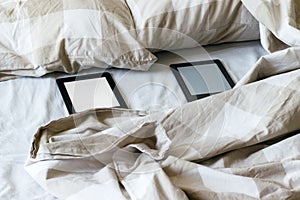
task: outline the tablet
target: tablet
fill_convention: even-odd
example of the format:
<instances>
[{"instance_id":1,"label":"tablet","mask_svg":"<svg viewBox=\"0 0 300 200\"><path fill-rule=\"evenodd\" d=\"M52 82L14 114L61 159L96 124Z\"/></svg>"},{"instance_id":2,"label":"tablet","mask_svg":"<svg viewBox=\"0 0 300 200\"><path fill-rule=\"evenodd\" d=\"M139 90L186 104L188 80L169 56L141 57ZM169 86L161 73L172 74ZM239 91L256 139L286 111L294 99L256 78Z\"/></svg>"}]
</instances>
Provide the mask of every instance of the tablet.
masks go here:
<instances>
[{"instance_id":1,"label":"tablet","mask_svg":"<svg viewBox=\"0 0 300 200\"><path fill-rule=\"evenodd\" d=\"M182 90L186 97L189 102L198 99L202 98L218 93L228 90L233 88L235 84L228 73L223 65L220 60L210 60L208 61L203 61L187 63L172 64L170 66Z\"/></svg>"},{"instance_id":2,"label":"tablet","mask_svg":"<svg viewBox=\"0 0 300 200\"><path fill-rule=\"evenodd\" d=\"M96 74L84 75L73 76L64 78L58 78L56 81L64 101L68 111L70 115L71 114L82 111L90 109L101 108L107 108L118 107L127 108L127 107L110 73L105 72Z\"/></svg>"}]
</instances>

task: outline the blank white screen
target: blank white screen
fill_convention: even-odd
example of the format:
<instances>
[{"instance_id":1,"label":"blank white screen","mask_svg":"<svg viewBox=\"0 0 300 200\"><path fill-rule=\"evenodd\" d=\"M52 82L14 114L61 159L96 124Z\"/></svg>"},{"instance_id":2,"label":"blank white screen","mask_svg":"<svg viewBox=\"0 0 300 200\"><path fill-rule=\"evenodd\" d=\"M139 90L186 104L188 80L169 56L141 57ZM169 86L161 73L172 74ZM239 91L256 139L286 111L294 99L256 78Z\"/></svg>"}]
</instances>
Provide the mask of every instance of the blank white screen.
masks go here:
<instances>
[{"instance_id":1,"label":"blank white screen","mask_svg":"<svg viewBox=\"0 0 300 200\"><path fill-rule=\"evenodd\" d=\"M84 80L80 80L72 82L68 82L64 83L69 96L76 112L80 112L89 109L100 108L104 108L120 106L120 105L108 83L106 79L107 78L102 77L100 78L90 79Z\"/></svg>"},{"instance_id":2,"label":"blank white screen","mask_svg":"<svg viewBox=\"0 0 300 200\"><path fill-rule=\"evenodd\" d=\"M222 92L231 89L230 85L227 81L225 77L217 65L218 64L202 64L204 65L199 65L183 67L178 68L178 70L184 81L188 89L192 96L193 95L210 94Z\"/></svg>"}]
</instances>

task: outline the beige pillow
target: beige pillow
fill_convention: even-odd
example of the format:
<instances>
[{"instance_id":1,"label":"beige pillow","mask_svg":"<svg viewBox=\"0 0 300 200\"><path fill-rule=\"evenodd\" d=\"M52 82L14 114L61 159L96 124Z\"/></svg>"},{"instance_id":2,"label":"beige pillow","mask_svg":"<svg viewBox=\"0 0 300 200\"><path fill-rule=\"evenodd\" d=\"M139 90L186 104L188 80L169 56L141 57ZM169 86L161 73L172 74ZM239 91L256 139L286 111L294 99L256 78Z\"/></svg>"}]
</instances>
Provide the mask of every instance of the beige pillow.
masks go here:
<instances>
[{"instance_id":1,"label":"beige pillow","mask_svg":"<svg viewBox=\"0 0 300 200\"><path fill-rule=\"evenodd\" d=\"M259 39L259 30L258 23L254 18L242 4L240 0L159 0L127 0L128 5L131 10L138 34L138 39L145 47L165 50L183 48L207 44Z\"/></svg>"},{"instance_id":2,"label":"beige pillow","mask_svg":"<svg viewBox=\"0 0 300 200\"><path fill-rule=\"evenodd\" d=\"M137 70L147 70L152 63L156 61L156 57L143 47L140 43L135 40L136 34L130 11L123 0L28 0L26 1L6 1L0 4L0 73L23 75L39 76L52 71L63 71L71 73L78 71L83 66L88 66L107 67L107 64L120 68L127 68Z\"/></svg>"}]
</instances>

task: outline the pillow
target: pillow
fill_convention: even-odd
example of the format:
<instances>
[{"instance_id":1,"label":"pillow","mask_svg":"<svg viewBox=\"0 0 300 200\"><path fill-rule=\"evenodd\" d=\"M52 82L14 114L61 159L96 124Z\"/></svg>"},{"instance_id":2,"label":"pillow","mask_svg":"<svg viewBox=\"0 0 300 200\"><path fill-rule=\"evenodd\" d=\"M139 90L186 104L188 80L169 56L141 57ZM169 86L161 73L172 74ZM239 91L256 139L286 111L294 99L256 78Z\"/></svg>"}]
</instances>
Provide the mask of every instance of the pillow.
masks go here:
<instances>
[{"instance_id":1,"label":"pillow","mask_svg":"<svg viewBox=\"0 0 300 200\"><path fill-rule=\"evenodd\" d=\"M146 47L150 48L167 50L176 49L208 44L259 39L259 28L258 23L243 5L240 0L160 0L158 4L158 0L127 0L128 5L131 10L136 27L138 40Z\"/></svg>"},{"instance_id":2,"label":"pillow","mask_svg":"<svg viewBox=\"0 0 300 200\"><path fill-rule=\"evenodd\" d=\"M52 71L63 71L71 73L77 72L83 66L89 66L106 67L109 65L120 68L127 68L135 70L147 70L152 63L156 61L156 57L143 47L140 43L135 40L136 34L130 11L123 0L49 0L45 1L35 0L29 0L25 1L6 1L0 4L0 73L23 75L39 76Z\"/></svg>"}]
</instances>

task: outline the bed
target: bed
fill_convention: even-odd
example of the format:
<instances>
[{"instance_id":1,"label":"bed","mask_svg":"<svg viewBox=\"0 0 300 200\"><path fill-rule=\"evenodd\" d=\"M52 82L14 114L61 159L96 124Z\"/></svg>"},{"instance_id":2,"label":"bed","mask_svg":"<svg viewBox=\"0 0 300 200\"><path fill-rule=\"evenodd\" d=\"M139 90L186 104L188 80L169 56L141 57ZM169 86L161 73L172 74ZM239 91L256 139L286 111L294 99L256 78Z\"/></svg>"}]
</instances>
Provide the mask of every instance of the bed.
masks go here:
<instances>
[{"instance_id":1,"label":"bed","mask_svg":"<svg viewBox=\"0 0 300 200\"><path fill-rule=\"evenodd\" d=\"M299 146L300 140L298 133L300 128L299 91L300 44L299 21L299 4L296 0L282 1L237 0L231 1L204 1L196 0L185 2L163 1L159 4L155 1L118 0L108 1L55 0L44 2L31 1L8 1L0 3L0 68L1 113L0 128L1 137L0 199L197 199L299 199ZM130 109L103 109L89 110L69 116L55 82L56 78L66 76L70 73L88 74L105 71L111 72L127 104ZM233 90L194 102L188 103L169 67L171 63L189 62L220 58L237 85ZM116 67L107 69L108 65Z\"/></svg>"}]
</instances>

